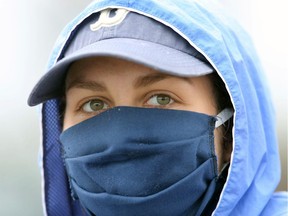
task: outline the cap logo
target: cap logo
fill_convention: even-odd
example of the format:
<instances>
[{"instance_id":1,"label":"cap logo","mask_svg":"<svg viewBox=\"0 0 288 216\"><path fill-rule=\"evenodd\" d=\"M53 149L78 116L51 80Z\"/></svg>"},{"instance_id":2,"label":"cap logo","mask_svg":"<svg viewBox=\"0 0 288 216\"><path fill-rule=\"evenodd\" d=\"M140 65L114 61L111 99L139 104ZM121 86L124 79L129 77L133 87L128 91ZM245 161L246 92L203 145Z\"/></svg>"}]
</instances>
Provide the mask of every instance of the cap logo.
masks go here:
<instances>
[{"instance_id":1,"label":"cap logo","mask_svg":"<svg viewBox=\"0 0 288 216\"><path fill-rule=\"evenodd\" d=\"M117 25L121 23L125 18L129 11L128 10L119 8L120 9L113 9L109 8L111 9L106 9L102 11L101 12L99 18L95 23L90 25L90 29L93 31L97 31L98 30L102 27L109 27ZM111 11L113 11L113 17Z\"/></svg>"}]
</instances>

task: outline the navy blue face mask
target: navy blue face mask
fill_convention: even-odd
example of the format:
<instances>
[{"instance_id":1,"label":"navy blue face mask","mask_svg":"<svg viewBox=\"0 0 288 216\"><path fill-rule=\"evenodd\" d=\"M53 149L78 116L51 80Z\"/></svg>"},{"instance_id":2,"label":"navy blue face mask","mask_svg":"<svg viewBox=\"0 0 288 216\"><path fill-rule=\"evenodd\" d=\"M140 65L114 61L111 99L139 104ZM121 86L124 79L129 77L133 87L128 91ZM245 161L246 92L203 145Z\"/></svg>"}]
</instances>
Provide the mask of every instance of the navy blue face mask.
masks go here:
<instances>
[{"instance_id":1,"label":"navy blue face mask","mask_svg":"<svg viewBox=\"0 0 288 216\"><path fill-rule=\"evenodd\" d=\"M215 188L215 183L217 176L217 164L214 149L214 141L215 117L188 111L127 107L115 107L85 121L73 126L62 133L60 139L63 146L63 155L70 183L73 196L80 201L83 207L89 214L99 216L134 216L149 215L165 216L200 215L212 196Z\"/></svg>"}]
</instances>

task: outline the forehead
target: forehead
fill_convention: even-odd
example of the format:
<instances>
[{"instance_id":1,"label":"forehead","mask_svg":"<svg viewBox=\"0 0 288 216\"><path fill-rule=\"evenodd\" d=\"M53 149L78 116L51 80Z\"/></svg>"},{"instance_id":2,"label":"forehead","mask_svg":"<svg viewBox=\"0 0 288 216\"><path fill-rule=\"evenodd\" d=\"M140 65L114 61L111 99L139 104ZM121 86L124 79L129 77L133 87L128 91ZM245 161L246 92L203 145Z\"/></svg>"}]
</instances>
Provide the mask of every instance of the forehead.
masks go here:
<instances>
[{"instance_id":1,"label":"forehead","mask_svg":"<svg viewBox=\"0 0 288 216\"><path fill-rule=\"evenodd\" d=\"M115 86L120 86L124 88L132 85L136 88L150 86L148 85L159 83L164 80L169 81L169 85L186 86L187 82L189 85L193 84L194 88L201 89L205 92L211 90L212 84L209 75L200 76L194 77L187 77L177 76L162 72L144 65L129 61L118 58L110 57L95 57L93 58L89 58L83 59L73 63L70 67L68 71L68 75L66 76L65 87L66 91L76 86L76 87L83 86L83 84L90 86L96 82L102 86L107 85L117 87Z\"/></svg>"},{"instance_id":2,"label":"forehead","mask_svg":"<svg viewBox=\"0 0 288 216\"><path fill-rule=\"evenodd\" d=\"M83 59L73 63L68 70L66 78L66 83L78 79L85 79L94 78L99 79L104 77L108 77L112 75L120 76L124 73L128 73L132 76L136 76L145 75L152 73L164 74L161 72L144 65L129 61L118 58L110 57L96 57L90 58Z\"/></svg>"}]
</instances>

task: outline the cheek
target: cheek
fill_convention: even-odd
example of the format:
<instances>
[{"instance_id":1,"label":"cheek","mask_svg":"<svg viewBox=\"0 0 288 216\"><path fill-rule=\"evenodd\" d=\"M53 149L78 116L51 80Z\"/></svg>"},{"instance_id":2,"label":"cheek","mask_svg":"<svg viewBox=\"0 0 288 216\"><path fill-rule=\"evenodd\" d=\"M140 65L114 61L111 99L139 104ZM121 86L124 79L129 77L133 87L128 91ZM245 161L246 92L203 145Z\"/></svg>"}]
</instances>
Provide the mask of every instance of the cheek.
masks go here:
<instances>
[{"instance_id":1,"label":"cheek","mask_svg":"<svg viewBox=\"0 0 288 216\"><path fill-rule=\"evenodd\" d=\"M63 131L74 125L74 122L72 118L71 119L71 115L69 115L69 111L68 113L66 109L63 120Z\"/></svg>"},{"instance_id":2,"label":"cheek","mask_svg":"<svg viewBox=\"0 0 288 216\"><path fill-rule=\"evenodd\" d=\"M216 115L218 114L217 107L214 95L212 86L210 80L206 77L199 77L195 78L191 78L191 82L192 84L188 86L187 87L183 92L184 97L187 102L188 105L191 105L191 111L194 111L204 113L210 115Z\"/></svg>"},{"instance_id":3,"label":"cheek","mask_svg":"<svg viewBox=\"0 0 288 216\"><path fill-rule=\"evenodd\" d=\"M77 115L71 110L73 109L69 109L69 106L66 106L66 107L63 120L63 131L74 125L75 125L79 123L84 120L80 117L82 116L78 114Z\"/></svg>"}]
</instances>

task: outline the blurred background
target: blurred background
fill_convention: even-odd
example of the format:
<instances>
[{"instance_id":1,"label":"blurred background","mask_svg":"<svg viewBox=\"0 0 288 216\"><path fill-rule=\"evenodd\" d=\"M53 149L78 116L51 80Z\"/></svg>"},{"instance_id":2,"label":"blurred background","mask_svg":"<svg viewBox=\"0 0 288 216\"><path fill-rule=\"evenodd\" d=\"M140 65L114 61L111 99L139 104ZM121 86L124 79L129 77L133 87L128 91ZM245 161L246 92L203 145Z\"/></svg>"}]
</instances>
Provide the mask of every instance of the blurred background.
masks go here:
<instances>
[{"instance_id":1,"label":"blurred background","mask_svg":"<svg viewBox=\"0 0 288 216\"><path fill-rule=\"evenodd\" d=\"M68 21L75 17L91 0L48 0L0 0L0 24L1 28L0 41L1 52L0 89L1 106L0 117L1 121L0 130L0 215L10 216L14 215L29 216L37 216L42 215L41 174L38 167L38 154L40 141L40 136L38 108L30 108L25 104L30 91L45 69L50 52L59 33ZM253 38L269 80L277 114L279 142L283 174L278 190L287 190L287 93L288 51L288 30L286 22L288 19L283 0L266 1L248 0L218 0L223 3L229 13L233 14L250 34Z\"/></svg>"}]
</instances>

